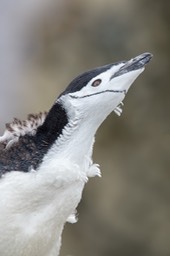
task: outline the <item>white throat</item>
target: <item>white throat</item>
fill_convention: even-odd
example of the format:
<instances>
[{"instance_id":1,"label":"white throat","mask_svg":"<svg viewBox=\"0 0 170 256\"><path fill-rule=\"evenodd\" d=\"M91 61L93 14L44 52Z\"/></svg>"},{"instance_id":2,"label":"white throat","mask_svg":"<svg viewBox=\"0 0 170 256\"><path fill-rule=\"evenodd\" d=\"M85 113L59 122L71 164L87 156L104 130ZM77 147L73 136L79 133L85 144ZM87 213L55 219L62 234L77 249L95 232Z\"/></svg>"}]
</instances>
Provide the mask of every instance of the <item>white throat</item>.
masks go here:
<instances>
[{"instance_id":1,"label":"white throat","mask_svg":"<svg viewBox=\"0 0 170 256\"><path fill-rule=\"evenodd\" d=\"M74 119L73 116L73 112L70 110L72 113L68 113L68 115L72 115L71 119L68 123L64 128L62 133L57 140L52 146L49 151L43 159L43 163L48 165L48 163L57 161L61 160L66 161L66 160L76 164L81 167L81 169L85 171L87 167L88 168L91 161L93 144L94 144L94 138L96 131L107 115L102 118L101 115L97 115L101 118L97 118L90 112L87 120L87 116L83 116L82 112L77 110L74 113Z\"/></svg>"}]
</instances>

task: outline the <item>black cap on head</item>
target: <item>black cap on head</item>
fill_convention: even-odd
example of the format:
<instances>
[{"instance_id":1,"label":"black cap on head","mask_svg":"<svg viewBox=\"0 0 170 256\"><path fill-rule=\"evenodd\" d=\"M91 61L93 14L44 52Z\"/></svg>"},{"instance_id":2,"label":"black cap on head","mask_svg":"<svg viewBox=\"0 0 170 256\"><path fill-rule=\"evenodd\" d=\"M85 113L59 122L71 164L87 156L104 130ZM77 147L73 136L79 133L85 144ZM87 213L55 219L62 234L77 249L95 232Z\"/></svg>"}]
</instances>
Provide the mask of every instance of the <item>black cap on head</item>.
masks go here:
<instances>
[{"instance_id":1,"label":"black cap on head","mask_svg":"<svg viewBox=\"0 0 170 256\"><path fill-rule=\"evenodd\" d=\"M115 63L109 64L104 66L93 69L83 73L74 79L73 80L68 86L63 93L61 93L59 97L60 97L69 93L73 93L77 91L79 91L85 86L86 86L89 81L94 77L95 77L101 73L105 72L106 71L112 67L113 65L117 65L123 62L117 62Z\"/></svg>"}]
</instances>

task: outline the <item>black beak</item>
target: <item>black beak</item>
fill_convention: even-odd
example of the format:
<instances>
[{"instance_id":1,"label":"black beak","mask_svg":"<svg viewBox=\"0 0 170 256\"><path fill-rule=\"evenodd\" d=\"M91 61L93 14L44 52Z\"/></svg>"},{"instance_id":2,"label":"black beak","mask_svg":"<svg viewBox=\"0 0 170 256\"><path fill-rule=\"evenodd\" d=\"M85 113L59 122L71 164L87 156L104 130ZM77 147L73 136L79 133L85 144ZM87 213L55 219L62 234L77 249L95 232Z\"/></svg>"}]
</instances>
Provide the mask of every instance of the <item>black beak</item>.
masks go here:
<instances>
[{"instance_id":1,"label":"black beak","mask_svg":"<svg viewBox=\"0 0 170 256\"><path fill-rule=\"evenodd\" d=\"M129 71L134 71L142 68L150 61L153 56L151 53L144 53L126 62L124 62L125 64L116 72L115 73L110 79L110 80L115 77L117 77L126 73L131 72Z\"/></svg>"}]
</instances>

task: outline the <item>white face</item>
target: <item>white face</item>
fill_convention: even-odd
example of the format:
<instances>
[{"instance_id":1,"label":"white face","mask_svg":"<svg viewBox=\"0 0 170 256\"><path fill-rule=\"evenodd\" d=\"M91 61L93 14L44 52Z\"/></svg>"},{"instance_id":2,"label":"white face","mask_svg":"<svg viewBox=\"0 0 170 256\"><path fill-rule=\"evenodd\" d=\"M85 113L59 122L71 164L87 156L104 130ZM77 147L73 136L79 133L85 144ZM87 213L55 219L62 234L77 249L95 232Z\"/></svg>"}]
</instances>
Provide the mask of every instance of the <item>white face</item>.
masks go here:
<instances>
[{"instance_id":1,"label":"white face","mask_svg":"<svg viewBox=\"0 0 170 256\"><path fill-rule=\"evenodd\" d=\"M124 63L120 63L120 64L113 66L105 72L101 73L95 77L92 78L81 90L61 96L65 98L65 103L67 104L67 108L71 113L73 109L77 111L87 118L87 116L93 116L93 119L96 115L103 120L122 102L127 92L131 85L134 81L143 71L144 67L139 69L130 71L120 75L114 77L114 74L119 71L121 67L125 65Z\"/></svg>"}]
</instances>

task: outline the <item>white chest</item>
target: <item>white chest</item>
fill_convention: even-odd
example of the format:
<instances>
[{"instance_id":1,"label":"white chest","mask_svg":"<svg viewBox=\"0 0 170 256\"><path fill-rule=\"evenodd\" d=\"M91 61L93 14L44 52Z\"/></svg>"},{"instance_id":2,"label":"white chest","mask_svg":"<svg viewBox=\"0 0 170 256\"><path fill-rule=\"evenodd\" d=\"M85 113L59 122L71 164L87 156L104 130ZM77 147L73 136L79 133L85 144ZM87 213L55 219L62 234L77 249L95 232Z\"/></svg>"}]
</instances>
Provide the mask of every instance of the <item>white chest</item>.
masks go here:
<instances>
[{"instance_id":1,"label":"white chest","mask_svg":"<svg viewBox=\"0 0 170 256\"><path fill-rule=\"evenodd\" d=\"M94 166L88 168L92 171L83 172L78 165L69 162L65 160L65 161L52 161L48 167L45 163L37 172L24 173L20 172L10 172L5 178L0 181L0 192L1 196L0 207L1 211L0 218L0 255L7 256L11 256L15 255L20 256L57 256L59 252L60 246L61 235L64 225L68 218L74 211L81 199L83 188L88 179L88 176L94 176L100 174L98 167Z\"/></svg>"}]
</instances>

